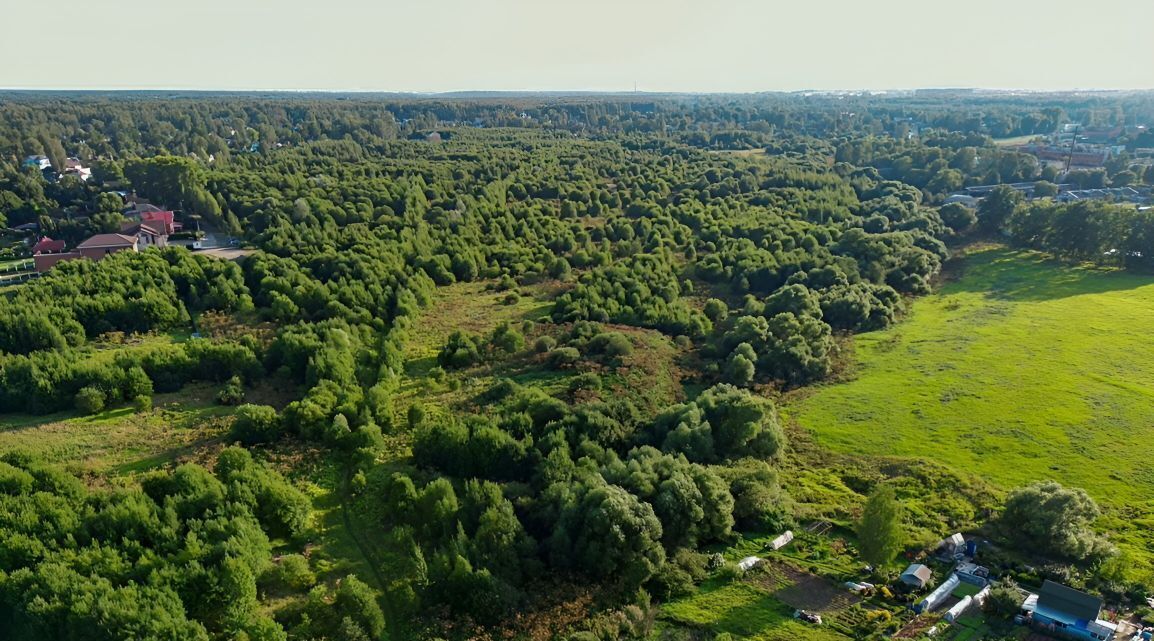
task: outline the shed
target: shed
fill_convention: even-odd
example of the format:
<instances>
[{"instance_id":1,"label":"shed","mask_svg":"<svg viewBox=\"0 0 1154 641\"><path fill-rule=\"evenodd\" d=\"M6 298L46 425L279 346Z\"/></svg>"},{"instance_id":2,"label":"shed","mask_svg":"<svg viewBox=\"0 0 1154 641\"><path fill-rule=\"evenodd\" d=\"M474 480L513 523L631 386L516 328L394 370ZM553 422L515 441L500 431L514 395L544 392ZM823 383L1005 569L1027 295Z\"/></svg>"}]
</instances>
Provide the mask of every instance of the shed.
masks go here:
<instances>
[{"instance_id":1,"label":"shed","mask_svg":"<svg viewBox=\"0 0 1154 641\"><path fill-rule=\"evenodd\" d=\"M900 575L900 580L907 585L918 588L924 587L932 577L932 572L929 567L922 564L912 564Z\"/></svg>"},{"instance_id":2,"label":"shed","mask_svg":"<svg viewBox=\"0 0 1154 641\"><path fill-rule=\"evenodd\" d=\"M952 553L959 551L965 546L965 540L961 533L956 533L944 539L938 547Z\"/></svg>"}]
</instances>

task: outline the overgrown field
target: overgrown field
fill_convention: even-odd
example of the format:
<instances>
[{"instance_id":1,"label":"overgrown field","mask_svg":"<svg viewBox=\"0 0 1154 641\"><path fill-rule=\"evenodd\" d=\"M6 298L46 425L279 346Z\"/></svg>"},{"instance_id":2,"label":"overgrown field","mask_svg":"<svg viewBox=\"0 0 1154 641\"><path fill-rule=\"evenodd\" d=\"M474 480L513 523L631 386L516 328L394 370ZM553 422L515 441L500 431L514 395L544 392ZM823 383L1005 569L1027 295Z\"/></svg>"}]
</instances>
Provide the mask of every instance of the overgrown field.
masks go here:
<instances>
[{"instance_id":1,"label":"overgrown field","mask_svg":"<svg viewBox=\"0 0 1154 641\"><path fill-rule=\"evenodd\" d=\"M929 459L947 465L962 474L972 474L1005 489L1048 478L1085 489L1107 510L1103 523L1114 542L1141 561L1142 571L1151 572L1154 554L1154 349L1150 326L1154 315L1154 277L1056 264L1037 254L984 248L964 258L960 273L937 293L914 302L909 317L889 330L858 335L855 340L856 370L847 382L825 386L789 407L791 417L823 446L844 453Z\"/></svg>"}]
</instances>

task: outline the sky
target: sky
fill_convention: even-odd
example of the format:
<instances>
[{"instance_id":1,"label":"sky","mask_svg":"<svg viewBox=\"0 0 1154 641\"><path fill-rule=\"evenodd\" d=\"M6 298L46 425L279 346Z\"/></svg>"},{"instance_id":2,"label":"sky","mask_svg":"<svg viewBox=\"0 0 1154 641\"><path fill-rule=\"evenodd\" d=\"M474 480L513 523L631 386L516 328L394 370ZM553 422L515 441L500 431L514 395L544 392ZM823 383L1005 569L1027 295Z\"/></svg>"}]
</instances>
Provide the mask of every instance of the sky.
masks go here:
<instances>
[{"instance_id":1,"label":"sky","mask_svg":"<svg viewBox=\"0 0 1154 641\"><path fill-rule=\"evenodd\" d=\"M731 92L975 87L1001 89L1154 89L1154 0L1099 0L1074 4L1071 0L459 0L59 0L5 0L0 13L0 88L109 89L301 90L429 92L490 90Z\"/></svg>"}]
</instances>

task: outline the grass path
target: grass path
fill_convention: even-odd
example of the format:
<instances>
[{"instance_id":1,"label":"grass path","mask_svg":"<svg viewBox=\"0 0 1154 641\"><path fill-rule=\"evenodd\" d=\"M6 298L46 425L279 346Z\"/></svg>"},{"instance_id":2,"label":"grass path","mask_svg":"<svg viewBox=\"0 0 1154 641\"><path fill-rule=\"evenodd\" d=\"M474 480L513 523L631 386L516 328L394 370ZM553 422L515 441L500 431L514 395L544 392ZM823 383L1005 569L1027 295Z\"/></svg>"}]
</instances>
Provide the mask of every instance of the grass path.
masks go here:
<instances>
[{"instance_id":1,"label":"grass path","mask_svg":"<svg viewBox=\"0 0 1154 641\"><path fill-rule=\"evenodd\" d=\"M1154 305L1154 277L1058 265L1036 254L989 248L967 257L961 278L944 286L937 294L915 301L909 318L889 330L861 335L855 340L857 370L852 381L823 387L789 408L789 414L823 446L839 452L932 459L1007 488L1047 478L1084 488L1111 512L1106 526L1121 532L1120 539L1149 560L1154 554L1154 503Z\"/></svg>"}]
</instances>

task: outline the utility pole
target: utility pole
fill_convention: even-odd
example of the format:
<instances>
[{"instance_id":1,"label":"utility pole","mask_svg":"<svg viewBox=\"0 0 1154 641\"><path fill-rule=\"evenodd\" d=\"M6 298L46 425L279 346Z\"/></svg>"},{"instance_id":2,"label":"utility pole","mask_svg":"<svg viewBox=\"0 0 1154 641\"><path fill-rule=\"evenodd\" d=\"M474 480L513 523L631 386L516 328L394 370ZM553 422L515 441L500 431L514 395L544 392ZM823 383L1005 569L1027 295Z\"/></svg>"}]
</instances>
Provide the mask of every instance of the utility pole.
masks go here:
<instances>
[{"instance_id":1,"label":"utility pole","mask_svg":"<svg viewBox=\"0 0 1154 641\"><path fill-rule=\"evenodd\" d=\"M1067 156L1063 177L1063 181L1070 171L1074 150L1079 130L1080 130L1080 123L1076 125L1070 144L1069 150Z\"/></svg>"}]
</instances>

